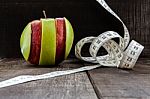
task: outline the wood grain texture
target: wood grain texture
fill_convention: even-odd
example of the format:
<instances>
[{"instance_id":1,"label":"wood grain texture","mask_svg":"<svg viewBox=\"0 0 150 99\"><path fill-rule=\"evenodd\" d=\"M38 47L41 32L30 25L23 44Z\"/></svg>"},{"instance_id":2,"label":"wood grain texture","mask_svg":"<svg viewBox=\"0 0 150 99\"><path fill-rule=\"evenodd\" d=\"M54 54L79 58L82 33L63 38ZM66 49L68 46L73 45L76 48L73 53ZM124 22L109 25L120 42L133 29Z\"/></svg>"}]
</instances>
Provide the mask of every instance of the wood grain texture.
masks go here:
<instances>
[{"instance_id":1,"label":"wood grain texture","mask_svg":"<svg viewBox=\"0 0 150 99\"><path fill-rule=\"evenodd\" d=\"M106 0L107 2L112 8L123 20L127 26L130 32L131 38L132 39L133 39L137 41L143 45L145 46L145 48L143 52L141 57L149 57L150 55L150 41L149 36L150 38L150 22L149 18L150 16L150 1L148 0L126 0L128 1L122 0Z\"/></svg>"},{"instance_id":2,"label":"wood grain texture","mask_svg":"<svg viewBox=\"0 0 150 99\"><path fill-rule=\"evenodd\" d=\"M0 99L97 99L97 97L85 71L80 73L72 74L48 79L35 81L17 85L4 88L0 89ZM72 69L68 66L71 66L75 68L78 64L78 66L82 66L83 65L79 64L67 60L67 62L62 63L61 68L59 66L54 68L55 67L48 68L46 65L45 67L39 66L34 66L24 62L23 60L15 59L17 60L9 59L2 59L0 63L0 81L13 77L24 74L31 74L33 75L46 73L58 70L63 70ZM64 65L64 69L63 67Z\"/></svg>"},{"instance_id":3,"label":"wood grain texture","mask_svg":"<svg viewBox=\"0 0 150 99\"><path fill-rule=\"evenodd\" d=\"M123 29L120 22L106 11L94 0L41 0L1 0L0 3L0 30L1 34L0 39L0 45L2 45L1 49L0 50L0 57L22 57L21 54L19 45L20 35L27 23L33 20L39 19L45 16L43 16L42 12L43 8L46 12L48 17L64 17L64 16L72 23L75 33L75 38L73 47L70 56L75 58L74 53L74 47L77 42L78 41L82 38L88 36L96 36L105 31L112 30L119 32L119 34L123 35ZM150 32L150 22L149 18L150 14L150 1L148 0L106 0L106 1L110 6L123 20L129 29L131 37L131 39L134 39L145 46L144 52L143 52L141 57L149 57L150 55L150 38L149 40ZM87 51L83 53L87 54Z\"/></svg>"},{"instance_id":4,"label":"wood grain texture","mask_svg":"<svg viewBox=\"0 0 150 99\"><path fill-rule=\"evenodd\" d=\"M145 59L140 59L136 65L133 69L134 70L129 70L113 68L109 68L103 67L96 69L90 71L72 74L48 79L35 81L17 85L4 88L0 88L0 93L1 99L149 99L150 97L150 60L143 58ZM58 70L66 70L80 67L84 65L94 65L75 59L70 59L66 60L60 64L52 67L48 66L40 66L32 65L26 62L22 59L9 59L5 58L0 60L0 81L14 77L19 75L28 74L34 75L46 73Z\"/></svg>"},{"instance_id":5,"label":"wood grain texture","mask_svg":"<svg viewBox=\"0 0 150 99\"><path fill-rule=\"evenodd\" d=\"M101 68L93 70L88 72L89 77L93 85L96 92L99 97L106 99L149 99L150 97L150 68L149 70L150 66L147 64L145 64L145 62L141 60L141 61L138 62L133 70L127 70L112 68ZM141 63L142 61L142 65Z\"/></svg>"}]
</instances>

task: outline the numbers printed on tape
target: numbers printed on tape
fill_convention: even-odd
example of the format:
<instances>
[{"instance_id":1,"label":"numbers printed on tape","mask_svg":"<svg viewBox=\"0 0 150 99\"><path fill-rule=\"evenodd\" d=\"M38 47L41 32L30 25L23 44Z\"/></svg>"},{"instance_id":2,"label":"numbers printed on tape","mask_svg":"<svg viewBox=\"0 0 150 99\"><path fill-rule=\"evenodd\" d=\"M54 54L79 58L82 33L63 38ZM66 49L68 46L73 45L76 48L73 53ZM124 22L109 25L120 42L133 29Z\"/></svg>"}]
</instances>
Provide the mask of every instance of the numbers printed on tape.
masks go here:
<instances>
[{"instance_id":1,"label":"numbers printed on tape","mask_svg":"<svg viewBox=\"0 0 150 99\"><path fill-rule=\"evenodd\" d=\"M0 82L0 88L1 88L14 85L23 83L36 80L50 78L58 76L71 74L74 73L83 71L90 70L97 68L103 65L103 66L116 67L121 68L125 68L132 69L134 66L139 56L144 48L142 45L133 40L132 40L130 44L129 43L130 40L130 38L129 33L127 28L123 22L111 9L104 0L97 0L101 6L105 8L108 12L114 16L122 23L124 30L124 37L122 37L116 32L112 31L108 31L101 34L97 37L87 37L82 39L76 44L75 49L75 54L77 58L88 62L94 63L98 63L97 65L89 66L87 66L75 69L63 71L55 71L53 72L40 75L23 75L16 77ZM81 56L81 50L84 44L86 44L87 43L91 43L89 50L91 57L85 57ZM98 50L99 52L100 47L104 47L105 49L108 53L107 55L99 56L97 56ZM119 44L118 44L113 40L112 39L114 38L119 38ZM128 43L129 45L128 47Z\"/></svg>"}]
</instances>

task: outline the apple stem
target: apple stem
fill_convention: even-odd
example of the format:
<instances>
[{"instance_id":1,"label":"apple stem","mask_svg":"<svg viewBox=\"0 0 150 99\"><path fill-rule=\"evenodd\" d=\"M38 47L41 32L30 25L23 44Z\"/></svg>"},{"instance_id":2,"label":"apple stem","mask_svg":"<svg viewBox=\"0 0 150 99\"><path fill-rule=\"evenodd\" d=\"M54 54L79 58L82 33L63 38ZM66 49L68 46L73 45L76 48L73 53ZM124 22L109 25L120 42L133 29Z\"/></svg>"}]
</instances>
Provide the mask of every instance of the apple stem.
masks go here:
<instances>
[{"instance_id":1,"label":"apple stem","mask_svg":"<svg viewBox=\"0 0 150 99\"><path fill-rule=\"evenodd\" d=\"M45 10L43 10L44 17L47 18Z\"/></svg>"}]
</instances>

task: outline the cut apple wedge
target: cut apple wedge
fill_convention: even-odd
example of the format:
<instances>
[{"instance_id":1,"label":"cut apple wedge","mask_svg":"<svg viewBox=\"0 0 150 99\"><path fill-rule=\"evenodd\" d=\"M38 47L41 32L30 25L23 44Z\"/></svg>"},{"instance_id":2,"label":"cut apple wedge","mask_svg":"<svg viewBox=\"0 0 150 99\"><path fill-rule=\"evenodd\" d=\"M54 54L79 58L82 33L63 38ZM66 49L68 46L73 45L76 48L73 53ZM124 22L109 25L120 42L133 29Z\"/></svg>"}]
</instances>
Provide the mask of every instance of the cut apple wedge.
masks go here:
<instances>
[{"instance_id":1,"label":"cut apple wedge","mask_svg":"<svg viewBox=\"0 0 150 99\"><path fill-rule=\"evenodd\" d=\"M26 59L24 60L28 60L28 58L30 53L31 39L31 31L32 33L31 28L31 23L29 23L25 28L22 33L21 37L20 38L20 43L21 51L23 55L23 57Z\"/></svg>"}]
</instances>

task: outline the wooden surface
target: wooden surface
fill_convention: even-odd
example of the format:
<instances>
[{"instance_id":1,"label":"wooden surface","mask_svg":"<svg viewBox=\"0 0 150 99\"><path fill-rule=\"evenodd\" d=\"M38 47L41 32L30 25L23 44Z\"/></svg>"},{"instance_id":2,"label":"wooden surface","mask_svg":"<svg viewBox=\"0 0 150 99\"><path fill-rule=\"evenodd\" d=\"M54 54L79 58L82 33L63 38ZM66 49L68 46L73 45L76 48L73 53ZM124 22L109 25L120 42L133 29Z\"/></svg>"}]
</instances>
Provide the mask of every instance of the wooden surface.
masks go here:
<instances>
[{"instance_id":1,"label":"wooden surface","mask_svg":"<svg viewBox=\"0 0 150 99\"><path fill-rule=\"evenodd\" d=\"M107 2L110 6L121 18L125 23L127 26L130 32L131 39L133 39L139 42L145 46L144 51L142 54L142 57L150 57L150 38L149 40L150 34L150 19L149 21L150 13L150 0L106 0Z\"/></svg>"},{"instance_id":2,"label":"wooden surface","mask_svg":"<svg viewBox=\"0 0 150 99\"><path fill-rule=\"evenodd\" d=\"M100 6L96 1L97 0L0 0L0 34L1 32L0 39L0 46L1 44L0 53L0 57L22 57L20 49L20 36L24 28L27 24L30 21L39 19L43 17L42 11L43 9L47 12L47 17L65 17L71 22L74 29L75 34L75 38L73 47L70 56L74 57L74 45L82 38L88 36L97 36L103 32L110 30L116 31L117 32L121 35L123 35L123 29L121 24L116 18L111 15ZM137 41L145 46L145 48L142 54L142 57L149 57L150 55L150 38L149 40L150 34L150 0L106 0L106 1L110 6L121 18L125 23L129 29L131 37L131 39L133 39Z\"/></svg>"},{"instance_id":3,"label":"wooden surface","mask_svg":"<svg viewBox=\"0 0 150 99\"><path fill-rule=\"evenodd\" d=\"M0 99L149 99L150 97L150 60L148 59L140 59L133 70L126 70L114 68L106 68L102 67L94 70L68 75L52 78L25 83L0 89ZM78 60L74 59L69 59L65 61L57 66L53 67L44 66L39 66L31 65L23 60L21 59L1 59L0 62L0 81L13 77L24 74L41 74L50 72L58 70L66 70L80 67L86 65L92 65L90 64L84 63Z\"/></svg>"},{"instance_id":4,"label":"wooden surface","mask_svg":"<svg viewBox=\"0 0 150 99\"><path fill-rule=\"evenodd\" d=\"M27 83L23 84L0 89L0 99L86 99L88 98L93 99L97 99L96 95L92 86L85 72L81 72L83 73L78 73L65 76L57 77L49 79L41 80ZM8 60L4 60L1 62L0 71L0 79L1 81L18 75L25 74L41 74L58 70L66 70L70 68L70 65L74 67L74 66L78 65L79 66L83 66L80 64L75 64L70 62L66 62L66 63L61 65L61 69L59 66L56 68L40 67L28 65L29 64L24 63L24 61L20 60L15 60L6 61ZM23 62L23 66L22 64Z\"/></svg>"}]
</instances>

